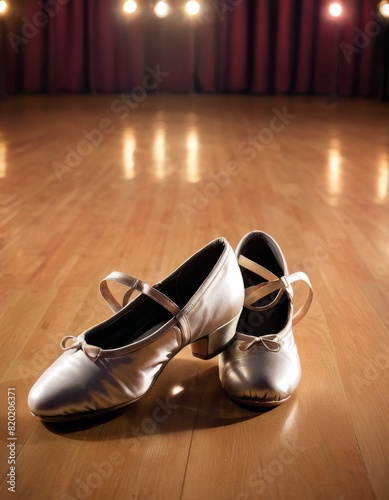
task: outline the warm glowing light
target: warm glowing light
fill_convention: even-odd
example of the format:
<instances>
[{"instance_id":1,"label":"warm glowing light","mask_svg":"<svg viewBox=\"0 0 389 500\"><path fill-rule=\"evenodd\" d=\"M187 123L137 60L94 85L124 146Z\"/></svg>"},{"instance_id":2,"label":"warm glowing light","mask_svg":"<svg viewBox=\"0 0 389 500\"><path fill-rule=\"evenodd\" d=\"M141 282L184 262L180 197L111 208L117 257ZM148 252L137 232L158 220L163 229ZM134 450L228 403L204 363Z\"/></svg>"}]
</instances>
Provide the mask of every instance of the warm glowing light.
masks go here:
<instances>
[{"instance_id":1,"label":"warm glowing light","mask_svg":"<svg viewBox=\"0 0 389 500\"><path fill-rule=\"evenodd\" d=\"M153 146L153 152L155 168L155 177L159 180L164 178L166 174L166 149L165 130L164 125L156 129L155 134Z\"/></svg>"},{"instance_id":2,"label":"warm glowing light","mask_svg":"<svg viewBox=\"0 0 389 500\"><path fill-rule=\"evenodd\" d=\"M198 1L193 0L186 2L185 9L186 13L191 16L194 16L198 14L200 10L200 5Z\"/></svg>"},{"instance_id":3,"label":"warm glowing light","mask_svg":"<svg viewBox=\"0 0 389 500\"><path fill-rule=\"evenodd\" d=\"M334 193L338 192L339 188L339 184L340 166L341 159L339 153L335 150L330 150L329 153L329 165L330 173L331 187L331 191Z\"/></svg>"},{"instance_id":4,"label":"warm glowing light","mask_svg":"<svg viewBox=\"0 0 389 500\"><path fill-rule=\"evenodd\" d=\"M168 3L164 1L158 1L155 6L154 9L154 11L157 16L162 18L167 16L169 13L170 9Z\"/></svg>"},{"instance_id":5,"label":"warm glowing light","mask_svg":"<svg viewBox=\"0 0 389 500\"><path fill-rule=\"evenodd\" d=\"M125 129L123 136L123 162L124 178L132 180L135 176L135 168L134 155L136 148L136 143L133 130L131 129Z\"/></svg>"},{"instance_id":6,"label":"warm glowing light","mask_svg":"<svg viewBox=\"0 0 389 500\"><path fill-rule=\"evenodd\" d=\"M177 385L175 386L171 389L171 393L172 395L176 395L182 392L183 390L184 392L184 387L181 386L181 385Z\"/></svg>"},{"instance_id":7,"label":"warm glowing light","mask_svg":"<svg viewBox=\"0 0 389 500\"><path fill-rule=\"evenodd\" d=\"M7 2L5 0L1 0L0 3L0 14L4 13L7 9Z\"/></svg>"},{"instance_id":8,"label":"warm glowing light","mask_svg":"<svg viewBox=\"0 0 389 500\"><path fill-rule=\"evenodd\" d=\"M378 5L378 9L381 15L386 18L389 18L389 1L385 0L382 0Z\"/></svg>"},{"instance_id":9,"label":"warm glowing light","mask_svg":"<svg viewBox=\"0 0 389 500\"><path fill-rule=\"evenodd\" d=\"M339 140L333 139L330 144L330 147L328 151L328 189L331 195L338 195L341 191L341 165L342 159L339 148ZM336 198L334 201L336 204Z\"/></svg>"},{"instance_id":10,"label":"warm glowing light","mask_svg":"<svg viewBox=\"0 0 389 500\"><path fill-rule=\"evenodd\" d=\"M188 132L186 140L187 158L187 178L189 182L194 183L198 182L200 179L198 168L198 139L197 130L193 129Z\"/></svg>"},{"instance_id":11,"label":"warm glowing light","mask_svg":"<svg viewBox=\"0 0 389 500\"><path fill-rule=\"evenodd\" d=\"M123 9L125 13L130 14L134 13L137 9L137 5L136 1L132 0L127 0L123 5Z\"/></svg>"},{"instance_id":12,"label":"warm glowing light","mask_svg":"<svg viewBox=\"0 0 389 500\"><path fill-rule=\"evenodd\" d=\"M330 4L329 8L329 12L332 17L338 17L342 14L343 10L343 8L341 4L337 2L333 2L335 3Z\"/></svg>"},{"instance_id":13,"label":"warm glowing light","mask_svg":"<svg viewBox=\"0 0 389 500\"><path fill-rule=\"evenodd\" d=\"M389 185L389 159L387 155L382 155L379 160L378 166L377 187L377 197L379 201L384 201L388 195Z\"/></svg>"},{"instance_id":14,"label":"warm glowing light","mask_svg":"<svg viewBox=\"0 0 389 500\"><path fill-rule=\"evenodd\" d=\"M282 423L279 428L280 434L285 441L285 442L289 442L293 437L296 433L297 428L298 430L299 415L297 397L292 403L292 401L287 413L286 413Z\"/></svg>"},{"instance_id":15,"label":"warm glowing light","mask_svg":"<svg viewBox=\"0 0 389 500\"><path fill-rule=\"evenodd\" d=\"M3 142L0 138L0 178L5 178L6 176L7 163L6 159L7 147L5 142Z\"/></svg>"}]
</instances>

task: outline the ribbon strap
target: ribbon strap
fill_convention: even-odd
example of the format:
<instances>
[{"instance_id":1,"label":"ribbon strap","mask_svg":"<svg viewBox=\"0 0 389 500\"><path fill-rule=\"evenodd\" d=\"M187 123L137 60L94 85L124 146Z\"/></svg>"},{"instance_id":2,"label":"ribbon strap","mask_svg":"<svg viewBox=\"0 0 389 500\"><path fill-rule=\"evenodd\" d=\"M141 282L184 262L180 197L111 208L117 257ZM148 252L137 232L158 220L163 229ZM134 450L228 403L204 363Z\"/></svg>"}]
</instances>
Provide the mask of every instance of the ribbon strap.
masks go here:
<instances>
[{"instance_id":1,"label":"ribbon strap","mask_svg":"<svg viewBox=\"0 0 389 500\"><path fill-rule=\"evenodd\" d=\"M292 288L292 284L298 281L302 281L309 286L308 295L300 308L294 313L292 321L293 325L297 324L306 314L311 304L313 297L313 290L308 276L303 272L296 272L286 276L279 277L260 265L241 255L238 260L241 266L253 272L266 280L266 281L250 287L246 288L244 306L249 309L255 311L265 311L275 306L279 302L286 290ZM278 291L277 295L270 303L263 306L253 306L254 303L276 291Z\"/></svg>"},{"instance_id":2,"label":"ribbon strap","mask_svg":"<svg viewBox=\"0 0 389 500\"><path fill-rule=\"evenodd\" d=\"M168 297L157 289L138 279L132 277L121 272L113 271L100 283L100 292L102 296L106 301L109 306L115 313L122 309L128 302L134 290L137 290L155 301L169 311L173 316L177 316L180 311L179 307ZM129 288L123 296L122 303L121 305L113 296L108 286L108 281L114 281L123 284Z\"/></svg>"},{"instance_id":3,"label":"ribbon strap","mask_svg":"<svg viewBox=\"0 0 389 500\"><path fill-rule=\"evenodd\" d=\"M120 272L111 272L100 284L100 292L110 307L115 313L121 310L128 302L134 290L137 290L154 300L169 311L173 316L177 316L180 311L179 307L169 298L164 294L155 288L138 279L132 277ZM81 349L94 363L98 358L102 349L96 346L90 345L73 336L65 336L61 341L60 346L65 351L72 349ZM123 296L122 305L114 298L107 284L108 281L115 281L129 287ZM69 340L74 341L70 346L66 345Z\"/></svg>"}]
</instances>

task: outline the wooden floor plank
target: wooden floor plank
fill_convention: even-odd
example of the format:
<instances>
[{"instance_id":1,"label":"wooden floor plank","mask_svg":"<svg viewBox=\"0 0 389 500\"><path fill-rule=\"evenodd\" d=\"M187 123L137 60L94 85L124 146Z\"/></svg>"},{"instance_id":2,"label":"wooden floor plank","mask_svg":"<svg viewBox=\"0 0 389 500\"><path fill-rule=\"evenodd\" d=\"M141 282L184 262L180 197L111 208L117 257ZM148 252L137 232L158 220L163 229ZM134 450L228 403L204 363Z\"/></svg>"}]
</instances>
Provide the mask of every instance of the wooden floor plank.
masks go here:
<instances>
[{"instance_id":1,"label":"wooden floor plank","mask_svg":"<svg viewBox=\"0 0 389 500\"><path fill-rule=\"evenodd\" d=\"M368 99L331 102L325 99L282 96L192 96L159 94L147 97L125 120L110 110L115 96L12 96L0 103L0 242L1 310L0 391L2 413L7 404L7 387L15 387L17 407L17 496L7 491L7 413L0 421L1 498L115 499L250 500L258 498L283 499L386 499L389 486L389 409L387 399L389 385L388 312L389 193L388 106ZM295 331L303 372L302 383L289 401L271 411L257 412L236 406L221 389L216 359L203 362L192 357L188 347L173 359L148 394L111 418L81 427L45 426L30 415L27 404L28 390L42 371L61 353L59 342L64 335L77 334L111 314L98 293L98 284L111 270L119 270L155 284L211 239L226 235L234 248L244 234L254 229L266 230L279 242L291 271L304 270L310 277L316 294L310 311ZM111 120L111 132L94 135L96 144L88 147L86 136L99 127L102 119ZM302 300L303 289L296 288L296 302Z\"/></svg>"}]
</instances>

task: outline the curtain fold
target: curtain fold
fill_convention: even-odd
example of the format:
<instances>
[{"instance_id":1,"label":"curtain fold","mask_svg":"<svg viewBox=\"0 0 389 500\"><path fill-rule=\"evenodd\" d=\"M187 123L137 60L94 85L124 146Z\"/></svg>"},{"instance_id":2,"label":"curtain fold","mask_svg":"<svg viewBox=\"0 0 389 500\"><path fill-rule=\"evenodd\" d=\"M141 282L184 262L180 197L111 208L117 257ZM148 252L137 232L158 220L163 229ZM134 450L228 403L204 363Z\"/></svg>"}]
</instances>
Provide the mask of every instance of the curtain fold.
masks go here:
<instances>
[{"instance_id":1,"label":"curtain fold","mask_svg":"<svg viewBox=\"0 0 389 500\"><path fill-rule=\"evenodd\" d=\"M316 43L316 27L318 22L319 12L317 0L302 0L301 5L300 27L297 45L297 52L295 89L296 93L306 94L307 93L313 93L313 89L314 63L317 44Z\"/></svg>"},{"instance_id":2,"label":"curtain fold","mask_svg":"<svg viewBox=\"0 0 389 500\"><path fill-rule=\"evenodd\" d=\"M252 78L251 89L253 93L264 93L270 91L269 65L270 61L270 31L274 31L275 28L271 26L270 21L269 2L258 2L254 15L255 22L254 23L254 44L253 59L255 63L252 68Z\"/></svg>"},{"instance_id":3,"label":"curtain fold","mask_svg":"<svg viewBox=\"0 0 389 500\"><path fill-rule=\"evenodd\" d=\"M335 46L336 23L328 16L328 0L204 0L201 18L190 20L181 12L185 1L171 0L173 13L165 19L158 19L150 12L143 11L131 19L122 14L122 0L9 0L9 10L2 21L2 39L1 56L4 60L7 93L99 92L104 93L128 92L143 86L152 72L158 85L145 86L147 91L188 92L235 92L239 93L328 94L333 90L336 50L338 54L339 68L338 88L341 96L380 96L384 55L382 43L387 29L377 14L377 0L343 0L344 14L339 25L339 44ZM138 0L139 6L149 6L149 2Z\"/></svg>"}]
</instances>

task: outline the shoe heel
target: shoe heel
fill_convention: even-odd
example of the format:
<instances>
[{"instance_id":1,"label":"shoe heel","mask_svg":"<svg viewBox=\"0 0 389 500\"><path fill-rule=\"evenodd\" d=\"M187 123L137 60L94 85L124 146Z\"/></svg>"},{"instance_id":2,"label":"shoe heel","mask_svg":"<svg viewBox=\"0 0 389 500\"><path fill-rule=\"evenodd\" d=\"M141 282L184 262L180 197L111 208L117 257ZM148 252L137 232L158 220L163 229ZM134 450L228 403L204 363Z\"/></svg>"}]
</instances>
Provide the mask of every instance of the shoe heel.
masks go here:
<instances>
[{"instance_id":1,"label":"shoe heel","mask_svg":"<svg viewBox=\"0 0 389 500\"><path fill-rule=\"evenodd\" d=\"M234 336L236 332L236 328L240 315L240 313L230 321L212 332L209 335L199 339L191 344L192 356L206 360L215 356L222 352L226 346Z\"/></svg>"}]
</instances>

